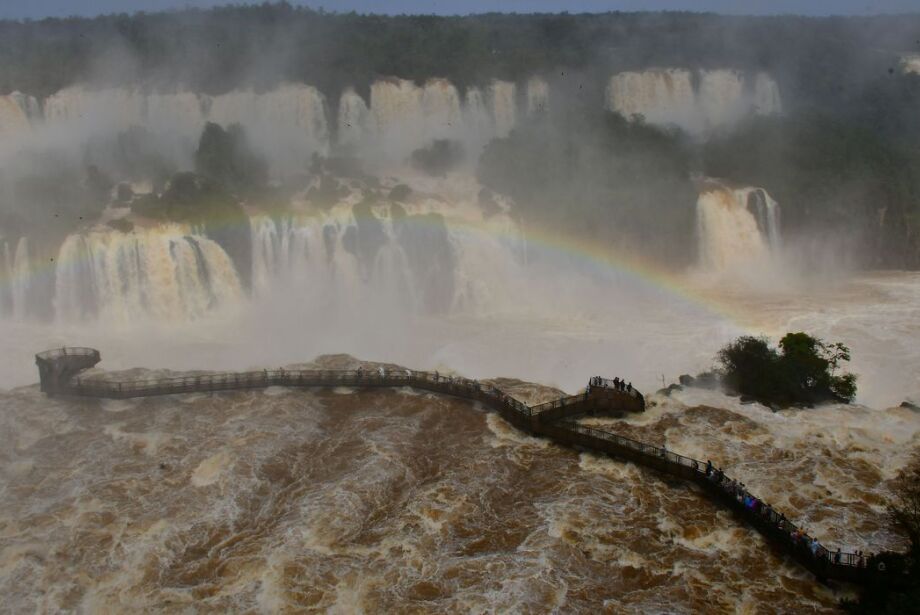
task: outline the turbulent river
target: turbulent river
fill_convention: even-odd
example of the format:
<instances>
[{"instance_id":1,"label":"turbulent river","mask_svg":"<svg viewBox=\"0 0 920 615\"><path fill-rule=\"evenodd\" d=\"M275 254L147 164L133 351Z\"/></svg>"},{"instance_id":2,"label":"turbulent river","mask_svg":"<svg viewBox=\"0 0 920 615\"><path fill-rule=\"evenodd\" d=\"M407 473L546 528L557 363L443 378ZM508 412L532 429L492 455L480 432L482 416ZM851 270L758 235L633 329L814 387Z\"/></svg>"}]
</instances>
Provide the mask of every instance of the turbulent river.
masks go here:
<instances>
[{"instance_id":1,"label":"turbulent river","mask_svg":"<svg viewBox=\"0 0 920 615\"><path fill-rule=\"evenodd\" d=\"M851 344L860 381L860 405L774 413L715 392L691 390L650 398L656 405L641 416L622 421L591 419L624 434L715 463L829 544L869 551L904 546L886 527L886 485L916 447L920 415L896 404L919 397L920 351L916 351L920 275L874 274L812 291L762 294L723 288L704 291L722 307L720 313L647 291L630 293L630 305L577 312L556 320L524 311L498 318L433 317L372 327L331 323L328 332L283 313L241 310L184 326L116 328L3 322L1 420L0 587L9 611L161 611L185 610L377 612L550 612L830 612L840 598L696 491L634 466L530 439L473 403L407 391L306 391L279 389L130 401L49 401L37 391L32 353L62 343L98 346L108 370L134 368L211 369L293 364L330 351L484 378L506 376L498 385L530 403L559 395L557 390L524 382L542 382L574 393L591 374L624 375L647 392L685 372L705 369L721 342L745 330L768 334L802 329ZM342 356L320 359L328 367L348 367L354 360Z\"/></svg>"}]
</instances>

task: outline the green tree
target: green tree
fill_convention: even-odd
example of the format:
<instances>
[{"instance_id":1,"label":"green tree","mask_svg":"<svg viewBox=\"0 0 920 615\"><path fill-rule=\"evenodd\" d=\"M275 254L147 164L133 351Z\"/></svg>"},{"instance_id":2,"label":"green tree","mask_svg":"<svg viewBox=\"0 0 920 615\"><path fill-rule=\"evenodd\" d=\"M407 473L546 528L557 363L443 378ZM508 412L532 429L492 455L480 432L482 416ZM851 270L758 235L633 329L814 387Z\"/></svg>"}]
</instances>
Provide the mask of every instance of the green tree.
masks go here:
<instances>
[{"instance_id":1,"label":"green tree","mask_svg":"<svg viewBox=\"0 0 920 615\"><path fill-rule=\"evenodd\" d=\"M721 365L724 380L732 389L759 399L771 400L781 397L780 382L770 375L777 374L779 358L778 353L770 347L767 340L761 337L742 336L723 347L718 354L718 360Z\"/></svg>"},{"instance_id":2,"label":"green tree","mask_svg":"<svg viewBox=\"0 0 920 615\"><path fill-rule=\"evenodd\" d=\"M820 339L801 332L787 333L781 340L778 349L772 348L765 338L743 336L729 343L719 351L717 358L720 365L724 383L731 389L766 403L786 406L794 404L811 404L829 401L851 402L856 393L856 380L854 375L848 373L838 374L840 363L850 360L850 350L842 343L827 343Z\"/></svg>"},{"instance_id":3,"label":"green tree","mask_svg":"<svg viewBox=\"0 0 920 615\"><path fill-rule=\"evenodd\" d=\"M233 123L225 130L216 123L208 122L203 130L195 156L195 169L201 175L207 177L232 190L245 193L262 188L266 185L268 176L266 162L252 150L242 126Z\"/></svg>"}]
</instances>

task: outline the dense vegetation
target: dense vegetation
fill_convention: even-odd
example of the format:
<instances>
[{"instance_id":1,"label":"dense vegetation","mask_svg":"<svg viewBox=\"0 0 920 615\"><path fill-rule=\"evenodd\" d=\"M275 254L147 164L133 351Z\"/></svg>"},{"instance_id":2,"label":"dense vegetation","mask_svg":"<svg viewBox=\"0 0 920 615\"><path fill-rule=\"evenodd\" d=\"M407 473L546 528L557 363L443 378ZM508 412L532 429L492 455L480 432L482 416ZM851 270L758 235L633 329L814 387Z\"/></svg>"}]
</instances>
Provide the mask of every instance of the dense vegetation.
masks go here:
<instances>
[{"instance_id":1,"label":"dense vegetation","mask_svg":"<svg viewBox=\"0 0 920 615\"><path fill-rule=\"evenodd\" d=\"M226 129L215 123L207 122L200 138L194 161L197 172L239 193L247 193L264 187L268 181L268 166L264 159L257 155L252 149L242 126L238 124L231 125Z\"/></svg>"},{"instance_id":2,"label":"dense vegetation","mask_svg":"<svg viewBox=\"0 0 920 615\"><path fill-rule=\"evenodd\" d=\"M895 136L887 136L863 124L843 121L824 115L805 113L783 117L753 118L721 138L710 141L703 148L703 172L708 175L766 187L783 208L784 227L789 233L811 238L830 233L847 238L847 252L861 265L885 268L920 267L920 148ZM914 111L914 123L920 119L920 111Z\"/></svg>"},{"instance_id":3,"label":"dense vegetation","mask_svg":"<svg viewBox=\"0 0 920 615\"><path fill-rule=\"evenodd\" d=\"M582 109L574 113L560 113L548 122L538 119L519 127L507 138L492 141L481 156L478 174L481 182L491 189L514 197L525 222L602 241L616 241L619 247L657 256L672 263L689 263L694 239L693 226L696 191L690 179L692 156L680 135L640 123L629 122L617 114Z\"/></svg>"},{"instance_id":4,"label":"dense vegetation","mask_svg":"<svg viewBox=\"0 0 920 615\"><path fill-rule=\"evenodd\" d=\"M792 405L808 405L828 401L852 401L856 393L855 375L847 373L837 374L840 364L850 359L849 349L841 343L828 343L804 333L787 333L781 340L777 349L771 347L766 339L747 336L741 337L728 344L719 351L718 355L723 381L730 389L765 404L786 407Z\"/></svg>"},{"instance_id":5,"label":"dense vegetation","mask_svg":"<svg viewBox=\"0 0 920 615\"><path fill-rule=\"evenodd\" d=\"M437 139L426 146L412 151L410 158L410 163L414 168L432 176L442 176L459 165L464 160L464 153L462 145L455 141L444 139Z\"/></svg>"}]
</instances>

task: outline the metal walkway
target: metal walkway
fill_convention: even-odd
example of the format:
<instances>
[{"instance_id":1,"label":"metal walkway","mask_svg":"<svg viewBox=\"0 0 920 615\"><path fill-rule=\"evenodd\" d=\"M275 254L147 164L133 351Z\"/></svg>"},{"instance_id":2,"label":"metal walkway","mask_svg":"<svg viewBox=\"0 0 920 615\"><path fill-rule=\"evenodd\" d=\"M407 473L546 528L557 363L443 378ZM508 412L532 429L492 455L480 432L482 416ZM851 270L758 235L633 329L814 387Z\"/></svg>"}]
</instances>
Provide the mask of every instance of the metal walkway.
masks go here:
<instances>
[{"instance_id":1,"label":"metal walkway","mask_svg":"<svg viewBox=\"0 0 920 615\"><path fill-rule=\"evenodd\" d=\"M594 376L584 393L529 407L493 386L473 380L414 370L271 370L211 373L203 375L122 381L82 375L82 371L101 361L100 351L89 348L61 348L37 354L42 390L50 395L59 395L116 399L188 393L256 389L272 386L299 387L347 387L366 388L409 387L480 402L499 413L505 420L527 433L548 438L565 446L594 451L636 463L695 484L712 499L730 509L763 535L771 544L792 557L823 581L831 579L857 583L867 583L873 576L884 574L875 567L871 557L835 551L803 533L799 527L781 513L746 491L719 470L697 460L607 431L583 426L575 418L587 414L611 414L616 416L645 410L645 402L642 394L617 382Z\"/></svg>"}]
</instances>

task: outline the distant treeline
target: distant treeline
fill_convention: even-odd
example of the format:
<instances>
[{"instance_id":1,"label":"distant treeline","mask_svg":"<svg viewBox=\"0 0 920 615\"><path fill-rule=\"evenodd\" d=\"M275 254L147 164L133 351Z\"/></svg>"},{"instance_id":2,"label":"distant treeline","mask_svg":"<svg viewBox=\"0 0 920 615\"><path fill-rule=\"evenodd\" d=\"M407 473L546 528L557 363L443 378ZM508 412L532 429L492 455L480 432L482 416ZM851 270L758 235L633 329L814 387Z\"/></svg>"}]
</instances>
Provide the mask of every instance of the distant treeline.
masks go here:
<instances>
[{"instance_id":1,"label":"distant treeline","mask_svg":"<svg viewBox=\"0 0 920 615\"><path fill-rule=\"evenodd\" d=\"M215 94L241 86L270 87L282 79L313 84L332 97L349 84L363 90L376 77L393 75L416 80L443 76L461 87L493 78L519 80L535 74L606 79L611 72L652 66L723 67L770 71L780 82L785 98L803 104L845 106L869 82L890 75L903 52L920 51L920 15L861 18L737 17L693 13L487 14L463 17L389 16L327 13L280 3L198 10L19 22L0 21L0 92L16 89L35 95L46 95L75 82L140 82L158 87L184 87Z\"/></svg>"}]
</instances>

